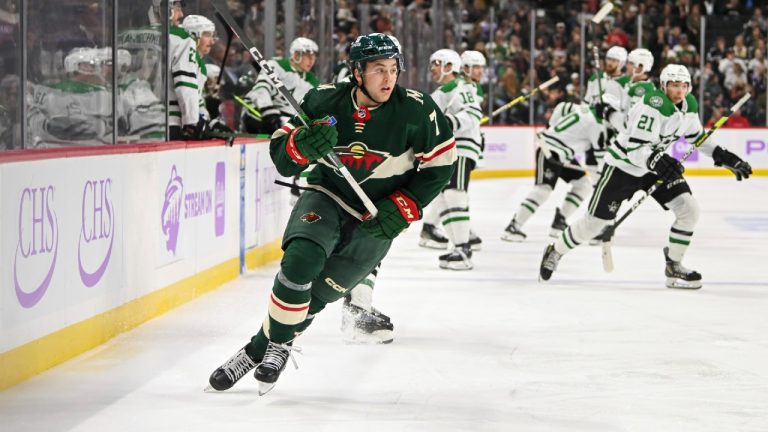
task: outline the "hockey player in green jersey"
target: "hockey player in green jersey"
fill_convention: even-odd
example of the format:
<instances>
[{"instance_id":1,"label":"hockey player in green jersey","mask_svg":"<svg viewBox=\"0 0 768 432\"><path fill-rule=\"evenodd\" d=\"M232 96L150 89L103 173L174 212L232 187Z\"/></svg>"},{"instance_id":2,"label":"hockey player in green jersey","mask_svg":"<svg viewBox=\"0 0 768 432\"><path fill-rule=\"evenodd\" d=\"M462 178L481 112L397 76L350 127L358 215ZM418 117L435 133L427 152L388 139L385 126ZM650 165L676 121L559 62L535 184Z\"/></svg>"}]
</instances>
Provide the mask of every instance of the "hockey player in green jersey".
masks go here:
<instances>
[{"instance_id":1,"label":"hockey player in green jersey","mask_svg":"<svg viewBox=\"0 0 768 432\"><path fill-rule=\"evenodd\" d=\"M595 108L585 104L576 104L560 103L555 109L548 128L537 134L538 146L536 152L535 185L523 201L501 236L502 241L523 242L527 236L522 230L523 225L548 199L555 187L559 178L570 184L571 188L558 208L552 226L550 237L557 237L567 225L566 220L577 211L582 202L588 198L592 191L592 184L585 170L575 157L578 154L582 155L591 149L602 149L607 135L604 119L598 116ZM610 113L618 108L619 101L607 92L603 97L603 103L611 107L603 109L603 113Z\"/></svg>"},{"instance_id":2,"label":"hockey player in green jersey","mask_svg":"<svg viewBox=\"0 0 768 432\"><path fill-rule=\"evenodd\" d=\"M469 270L473 268L471 260L472 250L469 241L470 230L469 221L469 199L467 190L470 172L474 168L481 152L481 139L479 123L482 116L476 88L461 77L461 60L459 54L450 49L440 49L431 55L430 60L432 80L441 86L432 93L432 97L445 115L455 136L458 156L457 167L450 182L431 205L423 227L420 243L424 243L425 235L441 221L450 242L455 246L452 251L439 257L439 266L444 269L459 270Z\"/></svg>"},{"instance_id":3,"label":"hockey player in green jersey","mask_svg":"<svg viewBox=\"0 0 768 432\"><path fill-rule=\"evenodd\" d=\"M690 187L682 176L684 169L681 163L664 151L681 137L693 143L705 133L699 119L696 99L690 94L691 78L686 66L672 64L665 67L660 74L661 90L645 93L642 101L631 108L627 118L627 130L619 133L618 138L610 144L606 157L606 166L597 184L586 215L568 227L556 241L545 249L540 268L540 280L549 280L561 257L581 243L592 238L614 219L622 202L632 197L636 191L648 189L653 183L664 182L651 196L666 210L672 210L676 216L670 230L668 246L664 248L666 286L672 288L699 289L702 285L700 274L683 266L681 261L690 243L698 217L698 205L691 193ZM749 177L752 171L750 165L734 154L706 140L699 147L699 151L712 157L716 166L722 166L733 172L739 180Z\"/></svg>"},{"instance_id":4,"label":"hockey player in green jersey","mask_svg":"<svg viewBox=\"0 0 768 432\"><path fill-rule=\"evenodd\" d=\"M653 56L649 50L642 48L633 49L628 55L627 60L627 72L630 79L627 85L625 94L621 102L621 112L628 113L631 107L640 102L645 94L656 90L656 86L650 80L649 74L652 68L654 61Z\"/></svg>"},{"instance_id":5,"label":"hockey player in green jersey","mask_svg":"<svg viewBox=\"0 0 768 432\"><path fill-rule=\"evenodd\" d=\"M280 96L278 91L268 76L264 73L260 73L252 89L246 94L245 99L257 112L255 113L250 110L244 110L242 116L243 130L249 133L273 134L286 121L296 114L292 107ZM310 71L314 66L319 48L315 42L307 38L300 37L291 42L289 49L289 57L270 59L268 63L277 76L296 100L301 100L309 90L319 85L319 79Z\"/></svg>"},{"instance_id":6,"label":"hockey player in green jersey","mask_svg":"<svg viewBox=\"0 0 768 432\"><path fill-rule=\"evenodd\" d=\"M241 349L212 374L209 381L213 389L226 390L253 368L262 395L273 387L291 355L294 340L326 305L339 299L371 272L387 253L393 239L421 217L422 209L434 199L451 177L456 159L455 143L448 123L438 107L428 95L398 86L395 82L403 68L403 54L391 38L383 34L375 33L358 37L351 47L350 60L354 80L348 83L323 85L308 92L301 105L307 116L307 127L296 116L273 134L270 148L273 161L281 175L288 176L301 172L313 161L319 162L308 177L308 190L301 194L290 216L283 238L284 255L272 289L266 318L260 331ZM378 215L372 219L350 186L322 157L332 151L336 153L377 207Z\"/></svg>"}]
</instances>

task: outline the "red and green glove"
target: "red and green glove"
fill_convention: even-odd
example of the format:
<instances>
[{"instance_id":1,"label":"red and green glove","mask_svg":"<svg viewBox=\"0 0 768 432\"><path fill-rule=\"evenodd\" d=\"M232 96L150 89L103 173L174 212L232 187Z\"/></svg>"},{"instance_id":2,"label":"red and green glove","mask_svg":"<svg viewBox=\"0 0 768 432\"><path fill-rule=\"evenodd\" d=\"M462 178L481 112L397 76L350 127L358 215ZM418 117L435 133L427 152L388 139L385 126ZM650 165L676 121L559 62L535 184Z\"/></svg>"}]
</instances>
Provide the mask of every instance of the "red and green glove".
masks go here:
<instances>
[{"instance_id":1,"label":"red and green glove","mask_svg":"<svg viewBox=\"0 0 768 432\"><path fill-rule=\"evenodd\" d=\"M364 220L361 225L362 228L375 238L383 240L392 240L408 227L410 223L421 219L421 209L419 205L416 201L403 191L398 190L387 197L380 200L375 203L378 213L375 218Z\"/></svg>"},{"instance_id":2,"label":"red and green glove","mask_svg":"<svg viewBox=\"0 0 768 432\"><path fill-rule=\"evenodd\" d=\"M333 151L338 139L338 134L337 130L328 119L321 119L308 122L311 126L301 126L292 130L286 142L286 150L289 156L297 163L301 165L306 165L313 161L320 159Z\"/></svg>"}]
</instances>

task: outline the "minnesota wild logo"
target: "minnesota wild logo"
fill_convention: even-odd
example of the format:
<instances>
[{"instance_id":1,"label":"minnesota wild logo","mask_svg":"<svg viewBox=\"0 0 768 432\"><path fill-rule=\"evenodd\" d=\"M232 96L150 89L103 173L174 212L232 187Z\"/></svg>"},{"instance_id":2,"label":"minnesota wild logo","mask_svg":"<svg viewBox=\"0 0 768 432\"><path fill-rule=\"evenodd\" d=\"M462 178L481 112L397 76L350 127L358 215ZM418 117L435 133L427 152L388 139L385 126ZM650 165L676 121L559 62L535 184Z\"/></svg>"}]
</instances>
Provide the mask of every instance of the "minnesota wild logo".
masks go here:
<instances>
[{"instance_id":1,"label":"minnesota wild logo","mask_svg":"<svg viewBox=\"0 0 768 432\"><path fill-rule=\"evenodd\" d=\"M370 176L371 173L389 157L390 153L371 150L363 143L359 141L355 141L345 147L336 147L335 150L343 164L351 171L356 171L358 175L354 176L360 180L363 180Z\"/></svg>"},{"instance_id":2,"label":"minnesota wild logo","mask_svg":"<svg viewBox=\"0 0 768 432\"><path fill-rule=\"evenodd\" d=\"M301 220L306 223L311 224L321 219L321 216L314 212L304 213L300 218Z\"/></svg>"}]
</instances>

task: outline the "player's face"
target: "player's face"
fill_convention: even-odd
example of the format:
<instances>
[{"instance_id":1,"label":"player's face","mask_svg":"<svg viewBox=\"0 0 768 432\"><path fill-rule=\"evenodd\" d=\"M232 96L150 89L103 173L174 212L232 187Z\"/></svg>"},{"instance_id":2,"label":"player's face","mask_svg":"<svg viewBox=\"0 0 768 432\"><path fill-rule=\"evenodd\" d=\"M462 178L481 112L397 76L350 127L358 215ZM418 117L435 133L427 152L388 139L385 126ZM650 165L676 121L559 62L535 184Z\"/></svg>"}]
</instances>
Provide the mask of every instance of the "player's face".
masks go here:
<instances>
[{"instance_id":1,"label":"player's face","mask_svg":"<svg viewBox=\"0 0 768 432\"><path fill-rule=\"evenodd\" d=\"M674 82L667 82L665 90L666 94L674 104L678 104L683 100L687 93L689 84L686 82L682 82L676 81Z\"/></svg>"},{"instance_id":2,"label":"player's face","mask_svg":"<svg viewBox=\"0 0 768 432\"><path fill-rule=\"evenodd\" d=\"M212 32L208 32L206 31L201 34L198 40L197 45L197 50L201 57L208 55L216 39Z\"/></svg>"},{"instance_id":3,"label":"player's face","mask_svg":"<svg viewBox=\"0 0 768 432\"><path fill-rule=\"evenodd\" d=\"M480 65L475 65L471 67L470 74L470 79L474 82L480 82L482 78L484 73L485 67Z\"/></svg>"},{"instance_id":4,"label":"player's face","mask_svg":"<svg viewBox=\"0 0 768 432\"><path fill-rule=\"evenodd\" d=\"M432 80L438 83L446 76L450 75L452 67L453 66L449 64L443 65L442 62L436 60L431 63L430 68L431 76ZM442 71L442 79L441 77L441 70Z\"/></svg>"},{"instance_id":5,"label":"player's face","mask_svg":"<svg viewBox=\"0 0 768 432\"><path fill-rule=\"evenodd\" d=\"M629 62L627 62L626 67L627 74L630 76L634 75L636 69L633 63Z\"/></svg>"},{"instance_id":6,"label":"player's face","mask_svg":"<svg viewBox=\"0 0 768 432\"><path fill-rule=\"evenodd\" d=\"M170 20L173 25L178 26L180 25L184 17L182 6L183 6L183 2L171 0Z\"/></svg>"},{"instance_id":7,"label":"player's face","mask_svg":"<svg viewBox=\"0 0 768 432\"><path fill-rule=\"evenodd\" d=\"M380 103L386 102L390 97L394 89L398 76L397 59L381 59L367 63L365 69L364 83L367 91L370 93L374 100Z\"/></svg>"},{"instance_id":8,"label":"player's face","mask_svg":"<svg viewBox=\"0 0 768 432\"><path fill-rule=\"evenodd\" d=\"M294 63L298 69L302 72L309 72L313 67L316 61L317 55L315 52L308 51L302 53L296 52L294 55Z\"/></svg>"},{"instance_id":9,"label":"player's face","mask_svg":"<svg viewBox=\"0 0 768 432\"><path fill-rule=\"evenodd\" d=\"M605 66L606 72L610 75L615 74L618 70L619 63L618 60L608 58L608 59L605 60Z\"/></svg>"}]
</instances>

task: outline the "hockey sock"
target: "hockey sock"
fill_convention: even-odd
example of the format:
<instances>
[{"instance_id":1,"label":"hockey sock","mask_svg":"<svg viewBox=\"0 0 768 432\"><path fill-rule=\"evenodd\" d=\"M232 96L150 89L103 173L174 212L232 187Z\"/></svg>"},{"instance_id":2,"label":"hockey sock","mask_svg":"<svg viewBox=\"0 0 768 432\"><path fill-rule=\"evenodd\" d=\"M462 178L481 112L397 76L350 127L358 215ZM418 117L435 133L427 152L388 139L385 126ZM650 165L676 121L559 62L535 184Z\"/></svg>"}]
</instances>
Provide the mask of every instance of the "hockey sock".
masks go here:
<instances>
[{"instance_id":1,"label":"hockey sock","mask_svg":"<svg viewBox=\"0 0 768 432\"><path fill-rule=\"evenodd\" d=\"M527 197L522 201L518 210L514 217L520 227L522 227L532 215L536 212L540 205L546 202L552 192L552 188L548 185L543 184L541 185L535 185L529 193Z\"/></svg>"},{"instance_id":2,"label":"hockey sock","mask_svg":"<svg viewBox=\"0 0 768 432\"><path fill-rule=\"evenodd\" d=\"M425 213L422 219L424 224L429 224L437 227L440 223L440 213L443 208L442 192L428 205Z\"/></svg>"},{"instance_id":3,"label":"hockey sock","mask_svg":"<svg viewBox=\"0 0 768 432\"><path fill-rule=\"evenodd\" d=\"M369 275L354 288L350 291L350 303L365 310L370 312L372 307L372 298L375 282L380 264L369 274Z\"/></svg>"},{"instance_id":4,"label":"hockey sock","mask_svg":"<svg viewBox=\"0 0 768 432\"><path fill-rule=\"evenodd\" d=\"M668 256L673 261L681 262L686 251L690 243L699 215L699 207L697 202L690 193L685 193L676 197L664 205L675 213L676 218L670 230L668 249L669 247Z\"/></svg>"},{"instance_id":5,"label":"hockey sock","mask_svg":"<svg viewBox=\"0 0 768 432\"><path fill-rule=\"evenodd\" d=\"M559 254L564 254L575 248L580 244L591 239L603 230L610 222L609 220L600 219L591 215L587 214L571 225L558 237L554 244L555 249Z\"/></svg>"},{"instance_id":6,"label":"hockey sock","mask_svg":"<svg viewBox=\"0 0 768 432\"><path fill-rule=\"evenodd\" d=\"M440 216L447 235L449 239L454 245L465 244L469 242L470 219L468 205L469 201L468 192L456 189L448 189L443 191L444 200L446 207Z\"/></svg>"},{"instance_id":7,"label":"hockey sock","mask_svg":"<svg viewBox=\"0 0 768 432\"><path fill-rule=\"evenodd\" d=\"M561 214L567 219L577 211L584 199L588 198L592 189L592 185L586 175L581 178L572 182L571 183L571 190L567 193L561 206Z\"/></svg>"},{"instance_id":8,"label":"hockey sock","mask_svg":"<svg viewBox=\"0 0 768 432\"><path fill-rule=\"evenodd\" d=\"M269 302L268 314L263 323L262 329L267 338L273 342L284 343L293 340L297 326L303 322L307 316L311 297L311 288L313 280L319 275L325 265L325 251L315 242L302 238L298 238L291 241L285 251L281 264L281 268L275 280Z\"/></svg>"}]
</instances>

